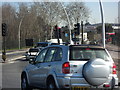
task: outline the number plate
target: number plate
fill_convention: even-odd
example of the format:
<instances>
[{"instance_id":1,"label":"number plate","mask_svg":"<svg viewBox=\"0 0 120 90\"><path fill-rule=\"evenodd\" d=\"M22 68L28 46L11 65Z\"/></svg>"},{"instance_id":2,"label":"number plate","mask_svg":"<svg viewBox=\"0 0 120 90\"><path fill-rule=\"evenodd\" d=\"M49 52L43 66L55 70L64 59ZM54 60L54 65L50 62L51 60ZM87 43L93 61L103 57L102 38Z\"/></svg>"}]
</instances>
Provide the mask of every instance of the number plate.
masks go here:
<instances>
[{"instance_id":1,"label":"number plate","mask_svg":"<svg viewBox=\"0 0 120 90\"><path fill-rule=\"evenodd\" d=\"M89 87L72 87L72 90L89 90Z\"/></svg>"}]
</instances>

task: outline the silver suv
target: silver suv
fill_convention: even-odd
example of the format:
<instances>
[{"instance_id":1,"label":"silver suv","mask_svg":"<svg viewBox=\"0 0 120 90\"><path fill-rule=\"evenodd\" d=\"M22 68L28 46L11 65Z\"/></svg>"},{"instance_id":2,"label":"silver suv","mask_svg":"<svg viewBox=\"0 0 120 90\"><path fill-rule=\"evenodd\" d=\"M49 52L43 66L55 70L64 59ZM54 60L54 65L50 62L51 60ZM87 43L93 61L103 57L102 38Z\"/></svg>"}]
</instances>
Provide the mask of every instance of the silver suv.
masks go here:
<instances>
[{"instance_id":1,"label":"silver suv","mask_svg":"<svg viewBox=\"0 0 120 90\"><path fill-rule=\"evenodd\" d=\"M45 47L34 60L29 60L30 64L27 66L26 66L21 75L21 86L22 90L29 90L33 88L34 87L40 88L55 89L65 88L72 89L79 88L83 90L85 89L85 90L89 88L97 88L110 89L117 88L118 86L118 79L117 74L116 67L113 60L108 52L105 48L99 46L87 45L71 45L67 46L61 45L53 45L51 46Z\"/></svg>"}]
</instances>

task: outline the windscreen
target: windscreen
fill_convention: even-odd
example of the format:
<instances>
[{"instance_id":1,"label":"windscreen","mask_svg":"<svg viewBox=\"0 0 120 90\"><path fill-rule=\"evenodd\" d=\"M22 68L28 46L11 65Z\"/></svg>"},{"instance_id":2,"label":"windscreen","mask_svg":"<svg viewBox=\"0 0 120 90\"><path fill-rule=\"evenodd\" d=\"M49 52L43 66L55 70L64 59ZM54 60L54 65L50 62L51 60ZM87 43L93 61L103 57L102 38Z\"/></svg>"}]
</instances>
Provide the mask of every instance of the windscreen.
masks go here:
<instances>
[{"instance_id":1,"label":"windscreen","mask_svg":"<svg viewBox=\"0 0 120 90\"><path fill-rule=\"evenodd\" d=\"M46 43L39 43L38 42L37 47L45 47L49 45Z\"/></svg>"},{"instance_id":2,"label":"windscreen","mask_svg":"<svg viewBox=\"0 0 120 90\"><path fill-rule=\"evenodd\" d=\"M39 50L37 49L30 49L29 52L39 52Z\"/></svg>"},{"instance_id":3,"label":"windscreen","mask_svg":"<svg viewBox=\"0 0 120 90\"><path fill-rule=\"evenodd\" d=\"M71 47L70 50L70 60L81 60L79 61L84 60L82 61L86 60L84 61L97 58L100 58L104 60L110 60L111 59L105 50L106 49L102 49L90 48L83 48L75 47Z\"/></svg>"}]
</instances>

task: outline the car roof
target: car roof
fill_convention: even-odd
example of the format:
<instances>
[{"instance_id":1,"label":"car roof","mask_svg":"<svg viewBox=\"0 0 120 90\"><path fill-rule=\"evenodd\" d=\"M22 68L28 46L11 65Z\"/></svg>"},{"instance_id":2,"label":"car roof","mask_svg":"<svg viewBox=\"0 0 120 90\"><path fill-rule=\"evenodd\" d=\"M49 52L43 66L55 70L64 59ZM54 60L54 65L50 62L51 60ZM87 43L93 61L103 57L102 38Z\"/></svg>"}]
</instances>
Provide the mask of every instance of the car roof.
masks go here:
<instances>
[{"instance_id":1,"label":"car roof","mask_svg":"<svg viewBox=\"0 0 120 90\"><path fill-rule=\"evenodd\" d=\"M99 45L68 45L67 47L74 47L85 48L95 48L98 49L96 48L101 49L105 49L105 48ZM51 45L53 46L48 46L51 47L66 47L65 45Z\"/></svg>"},{"instance_id":2,"label":"car roof","mask_svg":"<svg viewBox=\"0 0 120 90\"><path fill-rule=\"evenodd\" d=\"M31 48L30 47L29 52L38 52L40 50L37 48Z\"/></svg>"},{"instance_id":3,"label":"car roof","mask_svg":"<svg viewBox=\"0 0 120 90\"><path fill-rule=\"evenodd\" d=\"M74 47L85 48L96 48L97 50L97 48L101 49L105 49L103 46L99 45L88 45L90 44L86 45L82 44L83 45L70 45L70 47Z\"/></svg>"},{"instance_id":4,"label":"car roof","mask_svg":"<svg viewBox=\"0 0 120 90\"><path fill-rule=\"evenodd\" d=\"M50 42L39 42L36 44L48 44Z\"/></svg>"}]
</instances>

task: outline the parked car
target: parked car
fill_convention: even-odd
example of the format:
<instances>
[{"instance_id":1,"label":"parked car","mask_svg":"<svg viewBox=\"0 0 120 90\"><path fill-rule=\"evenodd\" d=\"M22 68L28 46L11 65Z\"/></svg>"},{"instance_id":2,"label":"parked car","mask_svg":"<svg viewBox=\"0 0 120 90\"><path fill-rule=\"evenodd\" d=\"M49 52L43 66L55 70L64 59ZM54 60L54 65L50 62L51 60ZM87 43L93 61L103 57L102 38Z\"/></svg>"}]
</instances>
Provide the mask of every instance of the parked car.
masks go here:
<instances>
[{"instance_id":1,"label":"parked car","mask_svg":"<svg viewBox=\"0 0 120 90\"><path fill-rule=\"evenodd\" d=\"M116 66L113 60L110 55L106 49L100 46L88 45L71 45L67 46L63 45L51 45L42 49L38 56L34 59L29 61L30 64L24 68L24 69L21 75L21 86L22 90L26 90L31 89L34 87L40 88L44 88L56 90L56 88L62 89L60 88L66 88L70 89L71 88L79 88L82 90L84 89L85 90L89 88L111 89L119 87L118 86L118 79L117 75Z\"/></svg>"},{"instance_id":2,"label":"parked car","mask_svg":"<svg viewBox=\"0 0 120 90\"><path fill-rule=\"evenodd\" d=\"M28 52L26 52L25 57L26 55L26 60L34 59L39 53L40 51L40 49L36 48L30 48Z\"/></svg>"}]
</instances>

